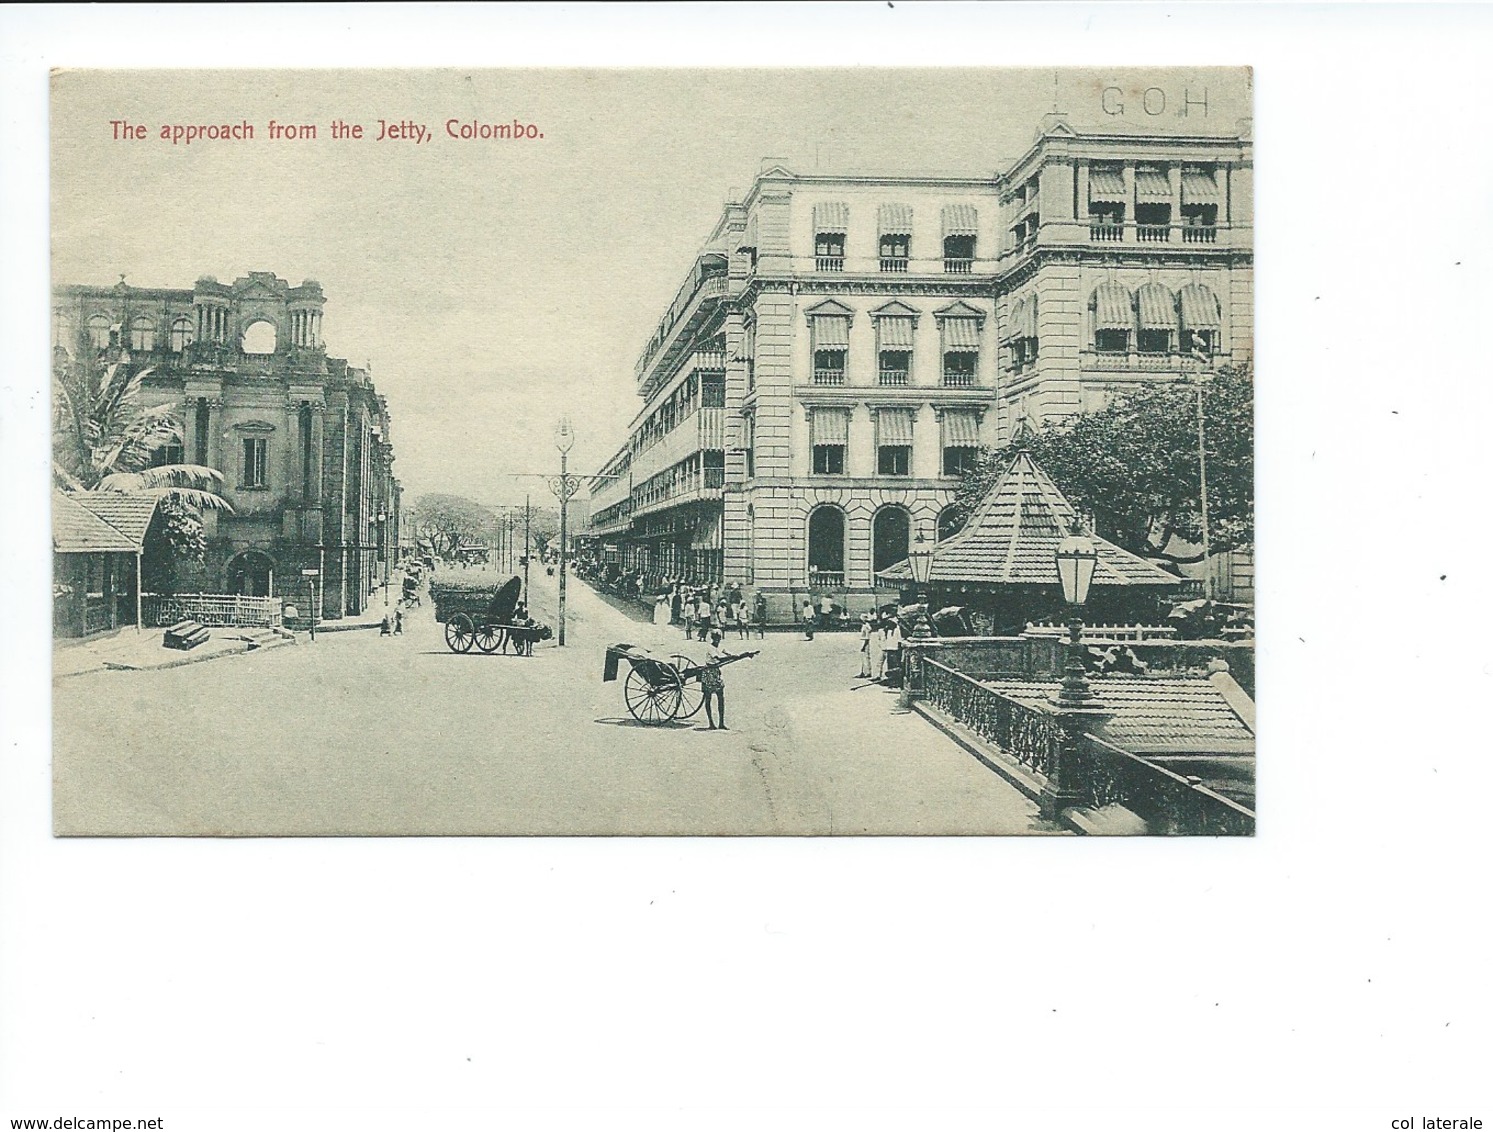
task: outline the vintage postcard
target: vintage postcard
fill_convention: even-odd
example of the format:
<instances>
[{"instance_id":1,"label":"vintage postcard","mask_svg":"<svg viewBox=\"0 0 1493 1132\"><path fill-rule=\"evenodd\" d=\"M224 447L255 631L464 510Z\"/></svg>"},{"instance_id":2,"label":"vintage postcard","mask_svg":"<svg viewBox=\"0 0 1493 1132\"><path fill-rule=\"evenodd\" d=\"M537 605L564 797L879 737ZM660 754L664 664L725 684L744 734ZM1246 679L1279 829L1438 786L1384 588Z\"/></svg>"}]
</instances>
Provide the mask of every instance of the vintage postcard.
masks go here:
<instances>
[{"instance_id":1,"label":"vintage postcard","mask_svg":"<svg viewBox=\"0 0 1493 1132\"><path fill-rule=\"evenodd\" d=\"M1248 69L68 71L52 76L52 428L54 828L58 835L1251 835L1255 824L1253 149Z\"/></svg>"}]
</instances>

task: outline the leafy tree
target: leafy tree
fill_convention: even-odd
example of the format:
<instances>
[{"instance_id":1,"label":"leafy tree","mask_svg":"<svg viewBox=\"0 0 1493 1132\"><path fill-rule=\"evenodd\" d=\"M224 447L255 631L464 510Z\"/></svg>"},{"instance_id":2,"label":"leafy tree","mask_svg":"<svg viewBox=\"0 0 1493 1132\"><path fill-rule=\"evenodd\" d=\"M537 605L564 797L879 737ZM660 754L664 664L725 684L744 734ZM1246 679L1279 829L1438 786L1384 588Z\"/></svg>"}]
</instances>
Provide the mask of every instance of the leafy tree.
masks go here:
<instances>
[{"instance_id":1,"label":"leafy tree","mask_svg":"<svg viewBox=\"0 0 1493 1132\"><path fill-rule=\"evenodd\" d=\"M1013 452L1024 446L1075 506L1092 517L1096 532L1134 553L1177 563L1199 562L1201 533L1196 390L1189 382L1150 386L1116 397L1104 410L1048 425L1001 452L985 452L961 484L954 504L968 516L992 486ZM1221 367L1203 387L1210 546L1213 553L1253 545L1253 368L1247 364Z\"/></svg>"},{"instance_id":2,"label":"leafy tree","mask_svg":"<svg viewBox=\"0 0 1493 1132\"><path fill-rule=\"evenodd\" d=\"M452 557L460 545L484 542L498 529L498 516L490 509L465 497L434 493L420 496L414 503L415 526L418 538L428 541L435 554L442 557Z\"/></svg>"},{"instance_id":3,"label":"leafy tree","mask_svg":"<svg viewBox=\"0 0 1493 1132\"><path fill-rule=\"evenodd\" d=\"M168 445L182 445L182 428L170 404L142 406L141 385L152 369L131 366L127 352L116 351L116 357L105 354L86 364L76 364L61 356L53 373L53 474L60 487L75 492L111 491L155 495L161 500L156 517L146 535L143 554L149 589L172 593L179 561L203 561L206 543L200 510L232 511L231 507L217 492L223 476L213 468L185 463L151 466L158 452Z\"/></svg>"}]
</instances>

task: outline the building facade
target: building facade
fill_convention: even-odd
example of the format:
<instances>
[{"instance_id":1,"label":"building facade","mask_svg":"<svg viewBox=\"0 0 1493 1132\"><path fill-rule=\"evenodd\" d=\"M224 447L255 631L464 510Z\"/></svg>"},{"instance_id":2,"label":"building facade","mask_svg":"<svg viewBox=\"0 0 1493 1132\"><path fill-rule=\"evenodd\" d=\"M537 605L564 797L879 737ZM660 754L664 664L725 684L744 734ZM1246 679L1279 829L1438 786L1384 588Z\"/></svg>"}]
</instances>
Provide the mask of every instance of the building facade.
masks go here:
<instances>
[{"instance_id":1,"label":"building facade","mask_svg":"<svg viewBox=\"0 0 1493 1132\"><path fill-rule=\"evenodd\" d=\"M874 576L904 558L913 537L944 538L955 529L949 509L960 477L981 447L1002 447L1020 430L1095 409L1135 383L1188 379L1197 366L1244 360L1252 350L1252 148L1247 128L1230 137L1080 134L1057 113L1046 117L1031 148L1005 172L986 178L832 176L765 167L741 202L730 202L640 358L634 376L644 407L631 424L629 439L592 480L590 531L602 555L651 580L672 577L739 582L765 594L774 618L787 617L805 597L826 594L855 610L888 596Z\"/></svg>"},{"instance_id":2,"label":"building facade","mask_svg":"<svg viewBox=\"0 0 1493 1132\"><path fill-rule=\"evenodd\" d=\"M54 365L95 367L119 363L147 369L141 388L145 405L169 405L181 426L181 443L156 452L157 464L195 463L219 470L232 513L204 513L208 550L205 562L181 588L244 595L285 594L304 606L313 584L303 571L317 570L319 616L336 618L361 612L397 556L401 504L387 405L374 388L369 372L327 355L320 331L326 296L312 279L294 287L270 272L252 272L228 285L204 276L190 289L138 288L121 281L113 286L63 285L54 291Z\"/></svg>"}]
</instances>

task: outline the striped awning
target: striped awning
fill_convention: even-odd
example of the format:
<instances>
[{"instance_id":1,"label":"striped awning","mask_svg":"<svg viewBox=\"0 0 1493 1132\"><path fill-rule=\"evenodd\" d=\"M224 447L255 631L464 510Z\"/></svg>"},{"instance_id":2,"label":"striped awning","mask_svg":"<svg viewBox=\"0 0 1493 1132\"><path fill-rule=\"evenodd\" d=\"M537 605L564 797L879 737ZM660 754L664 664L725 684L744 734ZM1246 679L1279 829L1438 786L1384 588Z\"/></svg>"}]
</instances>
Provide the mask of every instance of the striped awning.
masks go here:
<instances>
[{"instance_id":1,"label":"striped awning","mask_svg":"<svg viewBox=\"0 0 1493 1132\"><path fill-rule=\"evenodd\" d=\"M876 320L878 336L878 350L909 350L913 348L913 321L911 317L895 316L884 316Z\"/></svg>"},{"instance_id":2,"label":"striped awning","mask_svg":"<svg viewBox=\"0 0 1493 1132\"><path fill-rule=\"evenodd\" d=\"M849 319L844 316L835 316L821 315L812 317L812 341L814 350L829 349L849 349Z\"/></svg>"},{"instance_id":3,"label":"striped awning","mask_svg":"<svg viewBox=\"0 0 1493 1132\"><path fill-rule=\"evenodd\" d=\"M1147 329L1173 329L1176 324L1176 312L1175 301L1171 291L1162 284L1153 282L1143 285L1137 292L1140 326Z\"/></svg>"},{"instance_id":4,"label":"striped awning","mask_svg":"<svg viewBox=\"0 0 1493 1132\"><path fill-rule=\"evenodd\" d=\"M1221 324L1218 300L1207 287L1200 284L1190 284L1181 290L1180 297L1182 323L1188 330L1220 329Z\"/></svg>"},{"instance_id":5,"label":"striped awning","mask_svg":"<svg viewBox=\"0 0 1493 1132\"><path fill-rule=\"evenodd\" d=\"M945 447L977 447L979 443L979 416L975 410L951 410L943 412L943 438Z\"/></svg>"},{"instance_id":6,"label":"striped awning","mask_svg":"<svg viewBox=\"0 0 1493 1132\"><path fill-rule=\"evenodd\" d=\"M1128 330L1132 328L1133 318L1130 292L1122 285L1114 282L1107 282L1100 285L1094 293L1095 330Z\"/></svg>"},{"instance_id":7,"label":"striped awning","mask_svg":"<svg viewBox=\"0 0 1493 1132\"><path fill-rule=\"evenodd\" d=\"M1135 174L1136 200L1144 202L1171 202L1171 188L1168 174L1164 169L1139 167Z\"/></svg>"},{"instance_id":8,"label":"striped awning","mask_svg":"<svg viewBox=\"0 0 1493 1132\"><path fill-rule=\"evenodd\" d=\"M970 204L951 204L943 207L942 212L943 235L947 236L970 235L977 235L978 225L978 212L975 206Z\"/></svg>"},{"instance_id":9,"label":"striped awning","mask_svg":"<svg viewBox=\"0 0 1493 1132\"><path fill-rule=\"evenodd\" d=\"M1217 204L1220 200L1220 191L1212 173L1204 170L1184 170L1181 179L1182 204Z\"/></svg>"},{"instance_id":10,"label":"striped awning","mask_svg":"<svg viewBox=\"0 0 1493 1132\"><path fill-rule=\"evenodd\" d=\"M879 234L884 235L911 235L913 215L911 206L906 204L882 204L878 210Z\"/></svg>"},{"instance_id":11,"label":"striped awning","mask_svg":"<svg viewBox=\"0 0 1493 1132\"><path fill-rule=\"evenodd\" d=\"M979 320L971 318L948 318L943 321L943 347L945 351L954 350L979 350Z\"/></svg>"},{"instance_id":12,"label":"striped awning","mask_svg":"<svg viewBox=\"0 0 1493 1132\"><path fill-rule=\"evenodd\" d=\"M1037 328L1038 300L1035 294L1019 302L1011 314L1009 338L1037 338Z\"/></svg>"},{"instance_id":13,"label":"striped awning","mask_svg":"<svg viewBox=\"0 0 1493 1132\"><path fill-rule=\"evenodd\" d=\"M882 408L877 411L877 443L882 446L893 445L910 446L913 442L913 412L910 408Z\"/></svg>"},{"instance_id":14,"label":"striped awning","mask_svg":"<svg viewBox=\"0 0 1493 1132\"><path fill-rule=\"evenodd\" d=\"M1010 312L1005 339L1014 339L1023 337L1022 330L1026 316L1027 300L1023 299L1015 303Z\"/></svg>"},{"instance_id":15,"label":"striped awning","mask_svg":"<svg viewBox=\"0 0 1493 1132\"><path fill-rule=\"evenodd\" d=\"M757 214L753 213L749 218L738 249L755 249L758 245L758 221Z\"/></svg>"},{"instance_id":16,"label":"striped awning","mask_svg":"<svg viewBox=\"0 0 1493 1132\"><path fill-rule=\"evenodd\" d=\"M1126 203L1126 197L1123 174L1120 170L1101 167L1091 167L1089 174L1089 199L1091 203Z\"/></svg>"},{"instance_id":17,"label":"striped awning","mask_svg":"<svg viewBox=\"0 0 1493 1132\"><path fill-rule=\"evenodd\" d=\"M841 202L820 202L813 205L813 226L816 234L834 233L845 234L848 224L848 204Z\"/></svg>"},{"instance_id":18,"label":"striped awning","mask_svg":"<svg viewBox=\"0 0 1493 1132\"><path fill-rule=\"evenodd\" d=\"M849 409L838 407L813 408L810 415L811 429L811 444L816 445L844 445L848 443L849 418Z\"/></svg>"}]
</instances>

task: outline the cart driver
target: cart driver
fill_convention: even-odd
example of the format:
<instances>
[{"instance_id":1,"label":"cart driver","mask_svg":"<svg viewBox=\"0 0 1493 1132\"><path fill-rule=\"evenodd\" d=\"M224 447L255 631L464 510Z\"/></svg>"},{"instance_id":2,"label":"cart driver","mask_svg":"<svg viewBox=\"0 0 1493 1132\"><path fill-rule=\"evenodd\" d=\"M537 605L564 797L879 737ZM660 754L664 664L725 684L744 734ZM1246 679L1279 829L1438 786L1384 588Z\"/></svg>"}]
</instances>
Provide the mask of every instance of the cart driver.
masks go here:
<instances>
[{"instance_id":1,"label":"cart driver","mask_svg":"<svg viewBox=\"0 0 1493 1132\"><path fill-rule=\"evenodd\" d=\"M704 694L704 706L708 722L708 730L727 730L725 713L724 688L721 666L724 661L737 659L736 655L729 653L722 648L723 633L717 628L711 630L705 666L700 674L700 681ZM718 708L718 724L716 713L712 711L712 699Z\"/></svg>"}]
</instances>

